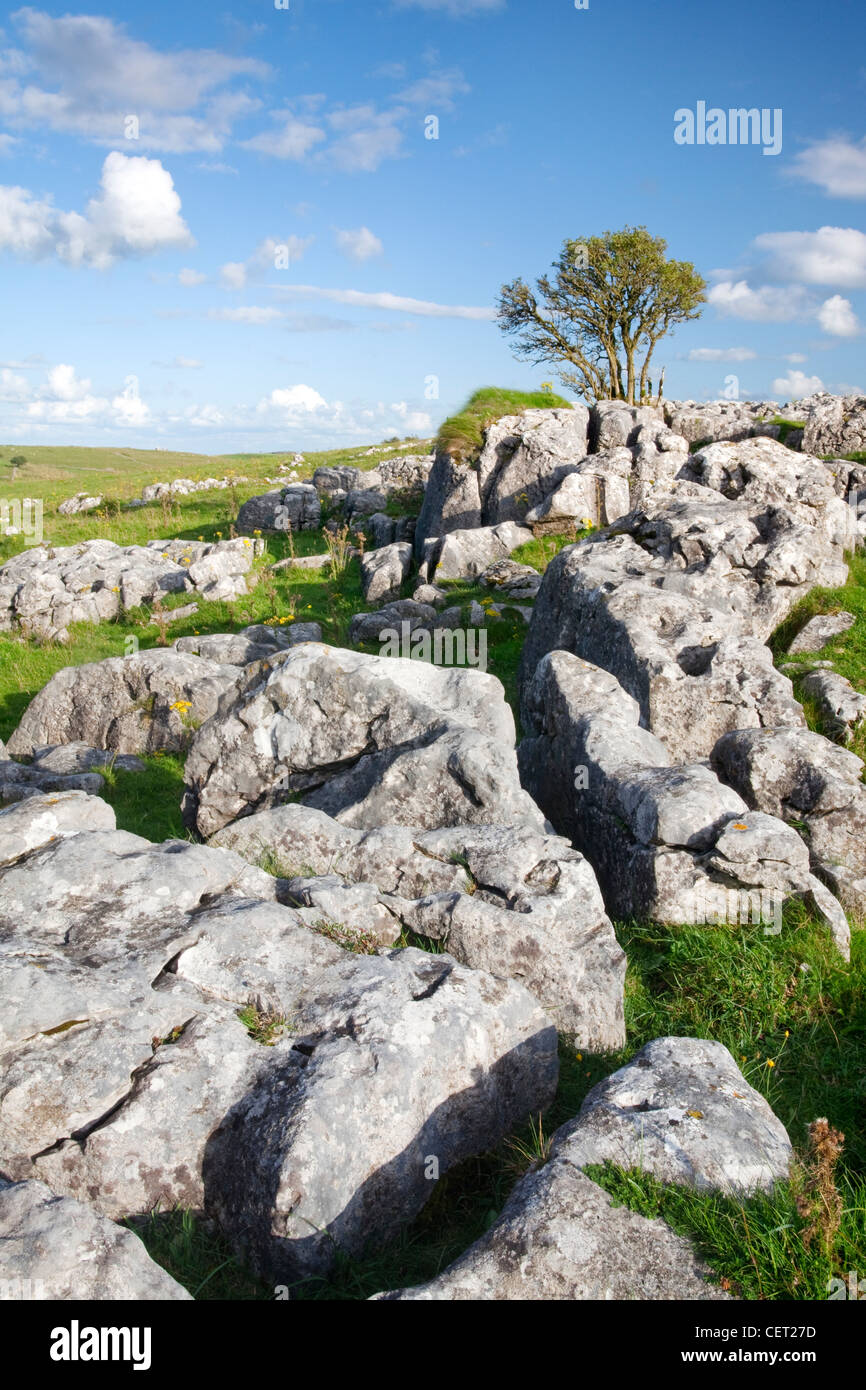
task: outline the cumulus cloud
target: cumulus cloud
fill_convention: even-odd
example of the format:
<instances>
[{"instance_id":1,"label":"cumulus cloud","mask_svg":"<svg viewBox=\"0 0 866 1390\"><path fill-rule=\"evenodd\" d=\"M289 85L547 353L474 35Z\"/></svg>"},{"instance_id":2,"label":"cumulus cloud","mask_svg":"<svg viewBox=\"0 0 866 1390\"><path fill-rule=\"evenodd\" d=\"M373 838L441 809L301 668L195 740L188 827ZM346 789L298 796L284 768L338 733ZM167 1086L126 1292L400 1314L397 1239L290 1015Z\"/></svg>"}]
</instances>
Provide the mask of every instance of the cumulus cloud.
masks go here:
<instances>
[{"instance_id":1,"label":"cumulus cloud","mask_svg":"<svg viewBox=\"0 0 866 1390\"><path fill-rule=\"evenodd\" d=\"M701 348L689 350L685 360L697 362L736 362L754 360L757 355L752 349L741 347L735 347L726 349Z\"/></svg>"},{"instance_id":2,"label":"cumulus cloud","mask_svg":"<svg viewBox=\"0 0 866 1390\"><path fill-rule=\"evenodd\" d=\"M384 249L382 241L366 226L355 229L338 230L336 234L337 245L341 252L351 259L361 262L376 256L383 255Z\"/></svg>"},{"instance_id":3,"label":"cumulus cloud","mask_svg":"<svg viewBox=\"0 0 866 1390\"><path fill-rule=\"evenodd\" d=\"M440 111L449 111L453 109L456 96L468 93L471 89L459 69L433 73L412 83L396 94L395 100L423 107L427 110Z\"/></svg>"},{"instance_id":4,"label":"cumulus cloud","mask_svg":"<svg viewBox=\"0 0 866 1390\"><path fill-rule=\"evenodd\" d=\"M795 174L823 188L825 192L835 197L859 199L866 198L866 136L858 144L842 136L837 136L811 144L794 159L793 170Z\"/></svg>"},{"instance_id":5,"label":"cumulus cloud","mask_svg":"<svg viewBox=\"0 0 866 1390\"><path fill-rule=\"evenodd\" d=\"M222 266L220 272L221 279L224 287L230 289L241 289L245 287L247 279L247 272L245 262L229 262Z\"/></svg>"},{"instance_id":6,"label":"cumulus cloud","mask_svg":"<svg viewBox=\"0 0 866 1390\"><path fill-rule=\"evenodd\" d=\"M263 100L244 91L246 81L265 82L273 73L268 63L208 49L161 50L130 35L126 25L96 14L54 16L27 7L13 15L20 46L0 53L0 117L10 129L52 129L110 147L131 138L148 150L205 155L200 167L217 173L238 172L218 157L242 120L263 111ZM328 111L324 96L282 102L268 114L269 124L239 142L242 147L273 159L326 162L340 169L368 171L401 154L407 124L419 104L433 104L433 109L451 110L456 97L469 90L459 70L435 71L409 84L384 108L370 102ZM422 7L460 14L498 8L500 0L423 0ZM405 79L403 66L393 66L382 75L396 82Z\"/></svg>"},{"instance_id":7,"label":"cumulus cloud","mask_svg":"<svg viewBox=\"0 0 866 1390\"><path fill-rule=\"evenodd\" d=\"M44 383L30 391L30 398L26 406L26 420L37 425L53 424L58 425L95 424L111 428L147 425L151 419L150 409L140 395L138 379L133 375L126 377L122 388L112 397L93 394L91 380L79 378L72 364L58 364L49 370Z\"/></svg>"},{"instance_id":8,"label":"cumulus cloud","mask_svg":"<svg viewBox=\"0 0 866 1390\"><path fill-rule=\"evenodd\" d=\"M857 336L861 330L859 322L850 301L836 294L824 302L818 310L818 320L822 329L831 336L846 337Z\"/></svg>"},{"instance_id":9,"label":"cumulus cloud","mask_svg":"<svg viewBox=\"0 0 866 1390\"><path fill-rule=\"evenodd\" d=\"M260 403L258 408L261 413L274 405L290 414L309 413L328 408L327 401L314 389L306 385L300 384L291 387L274 389L267 398Z\"/></svg>"},{"instance_id":10,"label":"cumulus cloud","mask_svg":"<svg viewBox=\"0 0 866 1390\"><path fill-rule=\"evenodd\" d=\"M3 424L9 438L36 433L63 441L74 427L77 441L109 439L119 430L138 433L147 440L172 434L180 440L208 432L210 447L247 447L249 440L270 441L270 447L279 447L289 429L301 447L331 447L335 439L358 441L432 431L430 416L407 401L377 402L329 400L310 383L279 384L254 403L229 404L198 401L179 409L175 406L163 412L155 412L141 396L137 377L127 376L119 390L96 393L90 380L79 376L71 364L58 364L47 371L41 384L33 387L9 368L0 368L0 400L4 405ZM199 365L191 359L178 358L161 366Z\"/></svg>"},{"instance_id":11,"label":"cumulus cloud","mask_svg":"<svg viewBox=\"0 0 866 1390\"><path fill-rule=\"evenodd\" d=\"M99 194L88 203L84 213L61 211L22 187L0 185L0 249L25 258L39 259L55 255L69 264L106 269L118 259L151 254L165 249L195 244L181 213L181 202L169 173L158 160L112 152L103 163Z\"/></svg>"},{"instance_id":12,"label":"cumulus cloud","mask_svg":"<svg viewBox=\"0 0 866 1390\"><path fill-rule=\"evenodd\" d=\"M195 287L205 282L207 278L206 275L191 268L182 268L178 274L178 280L180 284L186 287Z\"/></svg>"},{"instance_id":13,"label":"cumulus cloud","mask_svg":"<svg viewBox=\"0 0 866 1390\"><path fill-rule=\"evenodd\" d=\"M755 322L787 322L802 317L808 308L808 298L800 286L785 287L763 286L752 288L744 278L738 281L724 280L709 289L707 299L723 316L733 317Z\"/></svg>"},{"instance_id":14,"label":"cumulus cloud","mask_svg":"<svg viewBox=\"0 0 866 1390\"><path fill-rule=\"evenodd\" d=\"M823 390L824 386L821 378L815 375L807 376L798 370L793 370L785 377L776 378L772 384L773 396L790 400L796 400Z\"/></svg>"},{"instance_id":15,"label":"cumulus cloud","mask_svg":"<svg viewBox=\"0 0 866 1390\"><path fill-rule=\"evenodd\" d=\"M363 292L352 290L331 289L307 285L273 286L289 294L304 297L321 298L348 305L376 308L397 311L423 317L437 317L488 320L495 318L495 309L481 306L446 305L393 294L389 292Z\"/></svg>"},{"instance_id":16,"label":"cumulus cloud","mask_svg":"<svg viewBox=\"0 0 866 1390\"><path fill-rule=\"evenodd\" d=\"M755 245L767 254L771 271L779 278L807 284L861 288L866 287L866 234L854 228L825 226L814 232L783 232L762 234L755 239Z\"/></svg>"}]
</instances>

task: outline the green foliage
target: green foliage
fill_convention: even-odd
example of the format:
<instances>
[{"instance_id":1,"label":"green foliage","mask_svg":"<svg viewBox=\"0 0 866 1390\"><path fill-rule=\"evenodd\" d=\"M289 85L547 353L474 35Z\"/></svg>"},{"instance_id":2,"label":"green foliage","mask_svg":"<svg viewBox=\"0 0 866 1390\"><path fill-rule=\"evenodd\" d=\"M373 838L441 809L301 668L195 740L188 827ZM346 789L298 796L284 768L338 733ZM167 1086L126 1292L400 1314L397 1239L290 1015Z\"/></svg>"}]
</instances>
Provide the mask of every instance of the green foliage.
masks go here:
<instances>
[{"instance_id":1,"label":"green foliage","mask_svg":"<svg viewBox=\"0 0 866 1390\"><path fill-rule=\"evenodd\" d=\"M369 931L333 921L323 919L313 925L313 930L339 946L356 954L373 955L377 953L378 943Z\"/></svg>"},{"instance_id":2,"label":"green foliage","mask_svg":"<svg viewBox=\"0 0 866 1390\"><path fill-rule=\"evenodd\" d=\"M503 333L515 337L515 355L536 364L547 362L557 365L562 382L586 399L623 399L633 404L649 398L651 358L658 342L675 325L697 318L705 301L705 282L691 263L666 259L667 241L651 236L645 227L629 228L588 238L566 240L549 276L541 276L534 292L520 277L501 288L497 317ZM642 353L644 359L638 368L636 357Z\"/></svg>"},{"instance_id":3,"label":"green foliage","mask_svg":"<svg viewBox=\"0 0 866 1390\"><path fill-rule=\"evenodd\" d=\"M284 1033L291 1030L291 1020L280 1012L257 1001L251 1001L237 1011L237 1016L253 1040L264 1046L274 1046Z\"/></svg>"},{"instance_id":4,"label":"green foliage","mask_svg":"<svg viewBox=\"0 0 866 1390\"><path fill-rule=\"evenodd\" d=\"M241 1267L227 1241L217 1233L212 1224L189 1210L176 1209L170 1212L155 1211L144 1217L130 1218L125 1224L142 1240L150 1256L198 1300L228 1300L239 1301L262 1300L271 1297L271 1289Z\"/></svg>"}]
</instances>

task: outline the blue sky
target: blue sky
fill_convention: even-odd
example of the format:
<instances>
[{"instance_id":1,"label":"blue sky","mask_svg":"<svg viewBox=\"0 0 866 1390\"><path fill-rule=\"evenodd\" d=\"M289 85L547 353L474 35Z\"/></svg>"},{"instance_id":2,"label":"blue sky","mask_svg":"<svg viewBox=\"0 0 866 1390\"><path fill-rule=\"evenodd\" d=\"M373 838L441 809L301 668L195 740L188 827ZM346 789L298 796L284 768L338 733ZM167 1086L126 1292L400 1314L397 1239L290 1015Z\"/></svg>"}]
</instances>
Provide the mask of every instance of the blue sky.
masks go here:
<instances>
[{"instance_id":1,"label":"blue sky","mask_svg":"<svg viewBox=\"0 0 866 1390\"><path fill-rule=\"evenodd\" d=\"M671 256L693 261L712 287L703 316L659 345L668 398L792 398L816 389L864 389L866 142L866 17L861 0L736 0L708 7L686 0L519 0L364 0L241 0L231 5L152 0L145 6L14 6L0 18L0 442L105 444L221 451L329 447L431 430L479 384L538 388L556 369L517 362L491 315L499 286L519 274L530 280L547 270L563 241L637 223L666 238ZM782 150L775 156L752 144L678 144L675 112L706 108L782 111Z\"/></svg>"}]
</instances>

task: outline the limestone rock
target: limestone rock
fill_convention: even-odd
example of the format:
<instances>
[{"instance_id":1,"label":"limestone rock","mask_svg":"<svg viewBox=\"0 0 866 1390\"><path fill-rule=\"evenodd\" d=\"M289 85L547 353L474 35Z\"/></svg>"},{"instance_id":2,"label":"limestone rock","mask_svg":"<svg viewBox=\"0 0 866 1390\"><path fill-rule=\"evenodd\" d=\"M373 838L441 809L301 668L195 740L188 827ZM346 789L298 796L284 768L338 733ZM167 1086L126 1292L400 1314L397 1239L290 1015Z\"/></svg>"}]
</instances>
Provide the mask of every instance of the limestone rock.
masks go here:
<instances>
[{"instance_id":1,"label":"limestone rock","mask_svg":"<svg viewBox=\"0 0 866 1390\"><path fill-rule=\"evenodd\" d=\"M27 1299L91 1302L122 1300L134 1302L157 1300L191 1301L191 1295L166 1272L151 1260L141 1240L130 1230L117 1225L86 1206L68 1197L55 1196L43 1183L32 1181L0 1186L0 1282L6 1287L8 1297Z\"/></svg>"}]
</instances>

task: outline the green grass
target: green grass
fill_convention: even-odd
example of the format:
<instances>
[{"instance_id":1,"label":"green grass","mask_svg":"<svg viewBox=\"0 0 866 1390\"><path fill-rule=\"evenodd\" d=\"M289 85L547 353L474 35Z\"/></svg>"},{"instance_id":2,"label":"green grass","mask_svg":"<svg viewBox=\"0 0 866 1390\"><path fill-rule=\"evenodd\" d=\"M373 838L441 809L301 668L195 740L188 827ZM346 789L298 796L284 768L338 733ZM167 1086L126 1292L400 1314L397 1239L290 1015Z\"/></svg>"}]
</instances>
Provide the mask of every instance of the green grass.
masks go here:
<instances>
[{"instance_id":1,"label":"green grass","mask_svg":"<svg viewBox=\"0 0 866 1390\"><path fill-rule=\"evenodd\" d=\"M586 1172L612 1196L616 1206L625 1206L650 1219L661 1217L679 1234L691 1238L724 1287L736 1297L749 1300L827 1300L829 1279L848 1276L850 1269L862 1270L866 1261L866 1183L862 1179L844 1180L839 1187L844 1206L841 1227L831 1255L824 1252L816 1240L804 1247L803 1224L796 1207L797 1184L778 1183L772 1193L743 1199L663 1184L647 1173L622 1171L611 1166L591 1166Z\"/></svg>"},{"instance_id":2,"label":"green grass","mask_svg":"<svg viewBox=\"0 0 866 1390\"><path fill-rule=\"evenodd\" d=\"M102 772L106 785L103 797L114 809L118 828L140 835L154 842L189 838L180 813L180 801L183 791L183 757L165 753L160 753L144 759L145 772L130 772L109 768Z\"/></svg>"},{"instance_id":3,"label":"green grass","mask_svg":"<svg viewBox=\"0 0 866 1390\"><path fill-rule=\"evenodd\" d=\"M800 655L790 659L786 654L791 641L813 616L848 611L855 615L855 624L816 655L817 659L831 661L835 670L851 682L856 689L866 693L866 554L848 555L849 575L846 585L834 589L820 588L812 591L800 601L770 639L770 646L777 664L801 659ZM819 732L824 732L818 710L814 703L802 694L799 681L794 679L795 693L803 705L809 726ZM851 749L866 760L866 727L855 733Z\"/></svg>"},{"instance_id":4,"label":"green grass","mask_svg":"<svg viewBox=\"0 0 866 1390\"><path fill-rule=\"evenodd\" d=\"M451 455L458 463L471 464L481 450L483 430L500 417L535 408L570 408L572 402L551 392L527 392L489 387L484 387L474 392L460 412L448 418L440 427L436 441L436 448Z\"/></svg>"},{"instance_id":5,"label":"green grass","mask_svg":"<svg viewBox=\"0 0 866 1390\"><path fill-rule=\"evenodd\" d=\"M188 1211L177 1210L172 1212L155 1212L143 1218L130 1219L126 1223L143 1242L151 1257L199 1300L226 1300L241 1301L262 1300L271 1297L271 1290L242 1267L235 1258L228 1244L212 1225Z\"/></svg>"},{"instance_id":6,"label":"green grass","mask_svg":"<svg viewBox=\"0 0 866 1390\"><path fill-rule=\"evenodd\" d=\"M0 498L11 501L32 497L43 499L44 544L56 546L73 545L98 534L121 544L140 544L170 535L186 539L214 540L219 529L225 537L241 503L287 480L278 471L280 461L293 457L291 453L210 456L155 450L0 445ZM122 505L140 495L145 485L184 477L199 481L211 476L220 479L232 474L250 479L232 489L193 494L185 498L165 499L128 512ZM378 445L370 456L360 446L307 453L298 473L299 480L309 479L318 466L349 464L368 471L394 452L395 440ZM78 516L62 517L55 511L60 502L82 491L105 498L98 512ZM32 543L27 537L0 537L0 564ZM424 453L430 445L425 441L406 439L404 452ZM13 470L9 459L20 452L29 460L25 466Z\"/></svg>"},{"instance_id":7,"label":"green grass","mask_svg":"<svg viewBox=\"0 0 866 1390\"><path fill-rule=\"evenodd\" d=\"M804 428L805 422L790 420L779 416L775 416L770 423L779 426L779 442L786 443L788 435L793 431Z\"/></svg>"}]
</instances>

